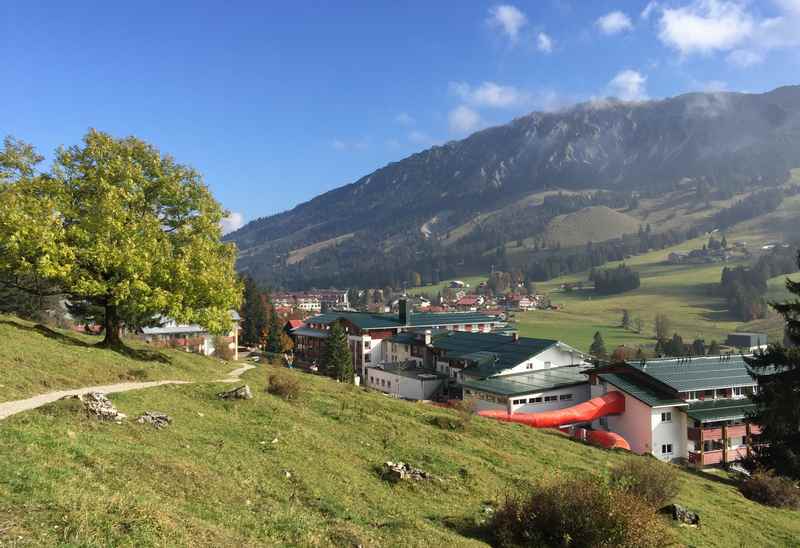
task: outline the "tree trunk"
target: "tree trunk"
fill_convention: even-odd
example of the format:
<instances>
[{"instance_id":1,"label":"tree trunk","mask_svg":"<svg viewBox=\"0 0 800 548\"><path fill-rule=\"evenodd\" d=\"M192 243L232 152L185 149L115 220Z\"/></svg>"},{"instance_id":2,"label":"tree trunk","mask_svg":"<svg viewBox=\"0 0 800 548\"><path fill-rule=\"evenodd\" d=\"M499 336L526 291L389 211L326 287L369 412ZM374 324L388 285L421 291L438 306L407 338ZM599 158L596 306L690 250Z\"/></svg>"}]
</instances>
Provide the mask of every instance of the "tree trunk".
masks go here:
<instances>
[{"instance_id":1,"label":"tree trunk","mask_svg":"<svg viewBox=\"0 0 800 548\"><path fill-rule=\"evenodd\" d=\"M122 346L121 335L121 327L116 305L107 304L105 307L105 326L104 324L105 337L101 344L102 346L111 347L118 347Z\"/></svg>"}]
</instances>

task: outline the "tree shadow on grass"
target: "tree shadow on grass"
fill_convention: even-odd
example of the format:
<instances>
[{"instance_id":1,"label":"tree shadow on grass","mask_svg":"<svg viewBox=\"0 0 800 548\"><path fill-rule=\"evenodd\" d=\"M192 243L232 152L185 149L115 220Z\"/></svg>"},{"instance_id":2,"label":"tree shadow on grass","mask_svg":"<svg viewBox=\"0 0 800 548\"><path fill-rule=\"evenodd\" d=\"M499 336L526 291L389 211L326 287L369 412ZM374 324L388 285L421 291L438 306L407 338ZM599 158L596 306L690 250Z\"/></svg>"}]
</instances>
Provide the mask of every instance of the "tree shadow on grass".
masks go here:
<instances>
[{"instance_id":1,"label":"tree shadow on grass","mask_svg":"<svg viewBox=\"0 0 800 548\"><path fill-rule=\"evenodd\" d=\"M20 330L39 334L64 344L81 347L91 347L92 344L82 340L77 337L71 336L54 330L42 324L36 324L31 326L16 322L12 320L0 320L0 324L9 326Z\"/></svg>"},{"instance_id":2,"label":"tree shadow on grass","mask_svg":"<svg viewBox=\"0 0 800 548\"><path fill-rule=\"evenodd\" d=\"M78 337L63 333L55 330L42 324L28 325L11 320L0 320L0 325L6 325L22 331L39 334L63 344L73 346L85 348L105 348L135 360L170 364L171 360L168 356L156 350L132 348L124 345L114 346L105 346L101 343L93 343L82 340Z\"/></svg>"},{"instance_id":3,"label":"tree shadow on grass","mask_svg":"<svg viewBox=\"0 0 800 548\"><path fill-rule=\"evenodd\" d=\"M105 348L130 358L138 361L157 362L164 364L168 364L172 363L170 358L163 353L157 350L138 348L133 348L125 345L105 346L99 343L95 347Z\"/></svg>"}]
</instances>

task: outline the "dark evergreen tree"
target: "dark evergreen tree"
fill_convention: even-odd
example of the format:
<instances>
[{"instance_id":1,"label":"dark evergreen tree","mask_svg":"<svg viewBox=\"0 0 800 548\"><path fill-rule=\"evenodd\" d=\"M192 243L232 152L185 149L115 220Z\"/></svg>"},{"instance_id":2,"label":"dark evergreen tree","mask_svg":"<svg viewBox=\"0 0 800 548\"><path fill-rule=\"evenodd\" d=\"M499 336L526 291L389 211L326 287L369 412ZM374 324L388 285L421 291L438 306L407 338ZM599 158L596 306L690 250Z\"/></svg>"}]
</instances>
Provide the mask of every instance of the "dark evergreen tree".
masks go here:
<instances>
[{"instance_id":1,"label":"dark evergreen tree","mask_svg":"<svg viewBox=\"0 0 800 548\"><path fill-rule=\"evenodd\" d=\"M716 356L720 355L721 351L719 343L715 340L712 340L709 346L708 350L708 354L711 356Z\"/></svg>"},{"instance_id":2,"label":"dark evergreen tree","mask_svg":"<svg viewBox=\"0 0 800 548\"><path fill-rule=\"evenodd\" d=\"M244 294L240 314L242 318L241 327L241 343L247 346L259 346L261 343L262 336L266 329L268 321L267 312L264 305L262 293L253 279L247 276L244 280Z\"/></svg>"},{"instance_id":3,"label":"dark evergreen tree","mask_svg":"<svg viewBox=\"0 0 800 548\"><path fill-rule=\"evenodd\" d=\"M282 330L277 313L273 306L269 306L269 311L267 328L267 339L266 341L267 351L275 353L281 352L283 346L281 340L281 334Z\"/></svg>"},{"instance_id":4,"label":"dark evergreen tree","mask_svg":"<svg viewBox=\"0 0 800 548\"><path fill-rule=\"evenodd\" d=\"M761 426L760 442L755 449L755 459L756 463L779 474L800 480L800 401L800 335L800 298L773 306L778 313L782 315L786 323L786 337L791 346L774 344L747 361L751 368L753 377L758 381L759 391L752 398L757 407L751 420ZM800 297L800 282L787 280L786 287L793 295Z\"/></svg>"},{"instance_id":5,"label":"dark evergreen tree","mask_svg":"<svg viewBox=\"0 0 800 548\"><path fill-rule=\"evenodd\" d=\"M594 335L592 343L589 350L591 355L595 356L596 358L603 359L607 359L607 352L603 338L600 332L598 330Z\"/></svg>"},{"instance_id":6,"label":"dark evergreen tree","mask_svg":"<svg viewBox=\"0 0 800 548\"><path fill-rule=\"evenodd\" d=\"M353 359L344 329L338 322L332 324L326 344L324 356L325 361L324 365L326 373L330 376L337 379L342 382L350 383L354 383L354 378Z\"/></svg>"},{"instance_id":7,"label":"dark evergreen tree","mask_svg":"<svg viewBox=\"0 0 800 548\"><path fill-rule=\"evenodd\" d=\"M631 318L628 310L624 309L623 311L621 324L624 329L629 329L631 326Z\"/></svg>"}]
</instances>

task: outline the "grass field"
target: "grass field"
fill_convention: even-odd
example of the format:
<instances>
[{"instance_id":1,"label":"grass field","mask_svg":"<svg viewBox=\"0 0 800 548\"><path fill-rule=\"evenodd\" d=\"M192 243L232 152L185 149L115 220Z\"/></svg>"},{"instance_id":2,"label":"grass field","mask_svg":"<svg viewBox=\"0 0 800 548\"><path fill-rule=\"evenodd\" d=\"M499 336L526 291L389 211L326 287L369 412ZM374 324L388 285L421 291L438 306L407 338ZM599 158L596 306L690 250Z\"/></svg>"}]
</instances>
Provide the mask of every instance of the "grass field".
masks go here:
<instances>
[{"instance_id":1,"label":"grass field","mask_svg":"<svg viewBox=\"0 0 800 548\"><path fill-rule=\"evenodd\" d=\"M17 399L62 388L71 388L128 381L173 380L205 380L218 379L232 369L230 365L217 359L201 357L174 350L156 351L137 341L128 341L131 351L125 354L103 349L93 348L100 338L45 327L13 317L0 314L0 398L7 400Z\"/></svg>"},{"instance_id":2,"label":"grass field","mask_svg":"<svg viewBox=\"0 0 800 548\"><path fill-rule=\"evenodd\" d=\"M214 397L223 385L205 384L161 387L111 396L117 408L131 416L153 409L171 414L175 423L163 432L130 420L118 425L88 420L72 399L3 420L0 435L0 543L21 546L176 546L289 545L318 546L485 546L485 508L522 489L533 479L558 473L606 474L611 466L636 456L593 448L547 431L475 418L463 432L434 427L430 419L451 411L400 401L302 373L283 370L301 383L300 400L290 403L264 392L267 365L244 375L256 395L251 401L223 402ZM700 513L704 524L700 529L673 528L679 544L692 546L790 546L800 537L800 512L767 509L743 498L724 475L680 472L681 491L676 501ZM380 479L377 469L385 460L403 460L433 473L439 480L419 484L394 486Z\"/></svg>"},{"instance_id":3,"label":"grass field","mask_svg":"<svg viewBox=\"0 0 800 548\"><path fill-rule=\"evenodd\" d=\"M641 274L641 288L618 295L600 296L589 290L565 292L559 288L564 283L587 279L586 273L561 277L544 283L537 284L537 290L550 293L552 303L563 305L563 310L517 313L515 317L522 335L546 338L557 338L584 350L588 349L596 330L602 333L608 350L620 344L631 346L652 346L654 342L654 319L657 313L667 314L675 329L687 342L699 338L723 342L729 332L740 330L768 331L771 340L781 340L783 327L781 319L773 314L767 319L745 324L732 318L728 313L724 299L710 295L711 284L719 283L722 268L750 264L749 260L743 259L706 265L668 265L665 260L670 251L685 251L701 247L706 238L689 241L674 247L633 257L625 262ZM642 318L645 327L640 334L622 329L620 325L624 308L633 316ZM770 280L768 300L785 300L789 295L784 287L785 275ZM603 268L614 268L618 263L610 263Z\"/></svg>"}]
</instances>

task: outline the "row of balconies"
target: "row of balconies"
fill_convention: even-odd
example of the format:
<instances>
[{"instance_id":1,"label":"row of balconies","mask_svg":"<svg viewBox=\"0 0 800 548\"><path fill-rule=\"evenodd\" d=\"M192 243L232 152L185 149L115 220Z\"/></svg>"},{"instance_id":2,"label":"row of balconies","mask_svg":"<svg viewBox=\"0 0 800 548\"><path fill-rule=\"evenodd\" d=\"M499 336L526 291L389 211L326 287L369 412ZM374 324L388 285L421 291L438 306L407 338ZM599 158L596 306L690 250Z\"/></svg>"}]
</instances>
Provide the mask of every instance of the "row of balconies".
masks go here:
<instances>
[{"instance_id":1,"label":"row of balconies","mask_svg":"<svg viewBox=\"0 0 800 548\"><path fill-rule=\"evenodd\" d=\"M690 427L688 429L687 436L689 440L701 443L704 441L717 441L723 439L722 427L700 428ZM745 437L747 434L747 424L738 424L726 427L726 438ZM761 431L758 425L750 424L750 435L758 435Z\"/></svg>"}]
</instances>

